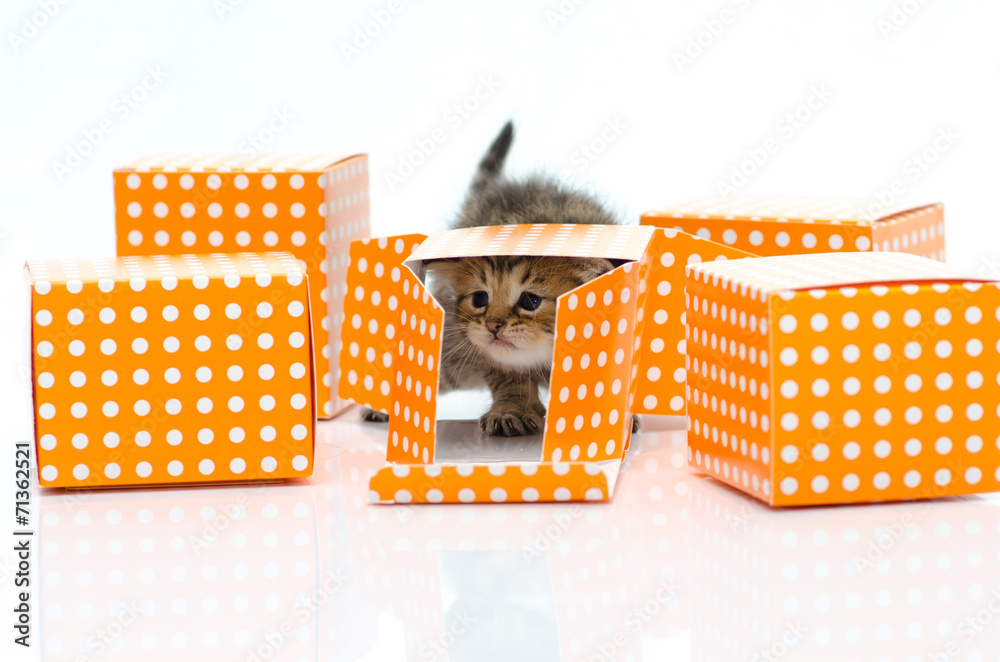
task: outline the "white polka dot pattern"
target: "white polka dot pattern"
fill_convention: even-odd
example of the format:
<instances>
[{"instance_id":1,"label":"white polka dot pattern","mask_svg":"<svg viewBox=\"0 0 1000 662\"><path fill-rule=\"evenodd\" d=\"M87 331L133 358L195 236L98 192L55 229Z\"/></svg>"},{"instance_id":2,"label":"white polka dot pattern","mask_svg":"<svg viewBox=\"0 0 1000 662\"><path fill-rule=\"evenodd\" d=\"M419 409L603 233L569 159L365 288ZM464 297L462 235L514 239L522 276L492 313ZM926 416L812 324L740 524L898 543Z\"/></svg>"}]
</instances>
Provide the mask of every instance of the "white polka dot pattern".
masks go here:
<instances>
[{"instance_id":1,"label":"white polka dot pattern","mask_svg":"<svg viewBox=\"0 0 1000 662\"><path fill-rule=\"evenodd\" d=\"M741 195L724 200L712 198L646 212L640 221L645 225L672 227L762 256L838 252L903 251L943 261L945 257L943 206L936 204L913 208L897 205L887 208L872 201L806 197Z\"/></svg>"},{"instance_id":2,"label":"white polka dot pattern","mask_svg":"<svg viewBox=\"0 0 1000 662\"><path fill-rule=\"evenodd\" d=\"M373 644L377 638L377 611L361 601L362 577L346 539L345 500L335 486L340 478L338 466L320 452L317 481L238 488L160 491L51 493L40 497L39 599L38 623L46 659L69 662L85 659L139 659L155 662L187 657L201 659L249 650L268 658L300 660L334 656L343 649L342 628L351 628L353 642Z\"/></svg>"},{"instance_id":3,"label":"white polka dot pattern","mask_svg":"<svg viewBox=\"0 0 1000 662\"><path fill-rule=\"evenodd\" d=\"M751 296L776 293L783 290L823 288L881 283L962 280L968 275L961 270L943 263L904 253L846 254L826 254L819 258L813 255L779 256L733 261L723 265L705 265L704 269L715 277L736 283L740 287L747 287ZM690 270L695 273L701 270L697 265Z\"/></svg>"},{"instance_id":4,"label":"white polka dot pattern","mask_svg":"<svg viewBox=\"0 0 1000 662\"><path fill-rule=\"evenodd\" d=\"M203 172L224 172L245 173L268 172L294 172L324 170L333 166L344 159L337 154L271 154L263 153L248 157L242 154L168 154L148 155L135 160L124 166L121 170L133 170L137 172L169 173L178 172L198 173Z\"/></svg>"},{"instance_id":5,"label":"white polka dot pattern","mask_svg":"<svg viewBox=\"0 0 1000 662\"><path fill-rule=\"evenodd\" d=\"M403 291L404 274L413 275L403 262L426 237L414 234L385 239L355 241L351 244L349 265L345 280L348 292L344 302L344 318L343 347L340 353L340 396L388 414L394 406L390 392L396 379L394 357L398 356L401 325L400 306L410 300ZM428 365L433 368L436 354Z\"/></svg>"},{"instance_id":6,"label":"white polka dot pattern","mask_svg":"<svg viewBox=\"0 0 1000 662\"><path fill-rule=\"evenodd\" d=\"M313 334L316 344L315 368L320 386L319 416L330 417L346 406L336 398L334 378L336 368L349 241L369 236L368 178L367 157L362 155L340 160L329 156L263 155L249 159L242 156L200 156L181 155L149 157L114 172L118 255L285 250L297 257L311 280Z\"/></svg>"},{"instance_id":7,"label":"white polka dot pattern","mask_svg":"<svg viewBox=\"0 0 1000 662\"><path fill-rule=\"evenodd\" d=\"M444 320L444 310L431 296L414 273L405 267L402 271L398 340L393 358L394 378L392 389L393 408L390 412L387 458L390 462L427 464L433 460L435 435L437 395L439 383L439 365L441 350L441 332Z\"/></svg>"},{"instance_id":8,"label":"white polka dot pattern","mask_svg":"<svg viewBox=\"0 0 1000 662\"><path fill-rule=\"evenodd\" d=\"M725 198L709 197L657 209L655 213L667 217L688 217L708 219L779 220L821 223L858 224L867 225L878 219L899 214L913 208L900 202L888 207L874 204L873 200L841 198L830 198L802 196L742 194Z\"/></svg>"},{"instance_id":9,"label":"white polka dot pattern","mask_svg":"<svg viewBox=\"0 0 1000 662\"><path fill-rule=\"evenodd\" d=\"M578 463L620 460L628 446L632 411L672 413L683 411L683 317L676 313L668 321L665 308L677 304L684 285L683 267L689 262L747 255L673 230L635 227L560 225L524 225L465 229L427 237L411 235L358 242L352 246L340 386L342 396L390 413L388 460L399 463L426 464L434 460L438 360L443 313L413 273L420 270L420 261L457 256L509 254L603 256L626 260L619 268L559 298L551 383L551 397L545 423L543 461ZM638 348L648 346L647 362L639 359ZM469 488L481 500L489 500L474 486ZM506 490L508 500L522 497ZM409 495L416 502L426 495ZM504 490L502 479L494 486Z\"/></svg>"},{"instance_id":10,"label":"white polka dot pattern","mask_svg":"<svg viewBox=\"0 0 1000 662\"><path fill-rule=\"evenodd\" d=\"M635 358L634 399L631 410L639 414L683 415L685 411L685 329L684 296L686 280L683 276L686 265L750 257L749 253L722 245L671 229L661 229L652 235L650 244L648 273L640 282L642 302L638 325L640 339Z\"/></svg>"},{"instance_id":11,"label":"white polka dot pattern","mask_svg":"<svg viewBox=\"0 0 1000 662\"><path fill-rule=\"evenodd\" d=\"M578 257L601 257L611 259L639 260L646 250L653 232L652 228L637 226L571 225L573 224L549 224L487 226L448 231L434 235L407 259L417 261L453 257L469 257L483 255L536 255Z\"/></svg>"},{"instance_id":12,"label":"white polka dot pattern","mask_svg":"<svg viewBox=\"0 0 1000 662\"><path fill-rule=\"evenodd\" d=\"M399 503L469 503L601 501L609 498L609 473L616 477L620 461L616 459L610 463L574 462L550 462L517 464L507 463L485 464L478 463L460 464L442 464L386 467L379 470L372 478L370 484L372 502Z\"/></svg>"},{"instance_id":13,"label":"white polka dot pattern","mask_svg":"<svg viewBox=\"0 0 1000 662\"><path fill-rule=\"evenodd\" d=\"M558 299L556 325L559 335L555 347L550 386L551 396L546 417L543 458L547 461L621 459L631 428L629 399L639 276L638 264L627 264L581 286Z\"/></svg>"},{"instance_id":14,"label":"white polka dot pattern","mask_svg":"<svg viewBox=\"0 0 1000 662\"><path fill-rule=\"evenodd\" d=\"M128 257L105 260L33 261L27 264L32 290L36 431L42 486L102 487L145 484L238 481L310 475L315 388L311 356L307 279L295 257L287 253L231 254Z\"/></svg>"},{"instance_id":15,"label":"white polka dot pattern","mask_svg":"<svg viewBox=\"0 0 1000 662\"><path fill-rule=\"evenodd\" d=\"M991 579L1000 567L994 540L1000 527L993 506L977 499L956 499L925 503L913 508L892 504L826 509L810 519L768 509L708 481L691 481L688 527L689 577L685 584L691 590L691 659L716 660L788 659L819 660L993 660L1000 649L1000 636L989 608L996 586Z\"/></svg>"},{"instance_id":16,"label":"white polka dot pattern","mask_svg":"<svg viewBox=\"0 0 1000 662\"><path fill-rule=\"evenodd\" d=\"M689 370L688 393L691 462L699 469L774 505L804 505L919 498L989 491L999 488L997 418L1000 414L1000 373L984 370L983 356L1000 349L1000 285L955 277L951 269L928 259L898 254L826 255L760 258L692 267L688 271Z\"/></svg>"}]
</instances>

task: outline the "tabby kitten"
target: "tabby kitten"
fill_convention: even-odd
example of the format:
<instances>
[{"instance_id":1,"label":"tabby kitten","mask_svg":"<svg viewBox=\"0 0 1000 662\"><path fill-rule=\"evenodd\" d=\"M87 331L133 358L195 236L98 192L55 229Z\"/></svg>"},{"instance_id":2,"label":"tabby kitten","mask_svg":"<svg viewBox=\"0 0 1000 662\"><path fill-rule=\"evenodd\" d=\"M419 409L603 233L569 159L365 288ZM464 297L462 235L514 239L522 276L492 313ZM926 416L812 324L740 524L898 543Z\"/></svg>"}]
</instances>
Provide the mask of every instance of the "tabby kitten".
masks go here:
<instances>
[{"instance_id":1,"label":"tabby kitten","mask_svg":"<svg viewBox=\"0 0 1000 662\"><path fill-rule=\"evenodd\" d=\"M441 361L441 391L488 386L494 399L491 408L478 422L486 434L509 436L533 434L541 430L545 409L539 397L539 387L548 385L554 341L554 329L557 297L615 268L609 260L556 257L517 256L464 258L427 262L428 287L444 308L443 355ZM513 138L513 125L508 122L490 147L479 166L454 228L464 228L491 225L548 223L615 224L615 220L595 199L538 176L518 181L506 179L501 172ZM386 415L368 410L366 420L386 420Z\"/></svg>"}]
</instances>

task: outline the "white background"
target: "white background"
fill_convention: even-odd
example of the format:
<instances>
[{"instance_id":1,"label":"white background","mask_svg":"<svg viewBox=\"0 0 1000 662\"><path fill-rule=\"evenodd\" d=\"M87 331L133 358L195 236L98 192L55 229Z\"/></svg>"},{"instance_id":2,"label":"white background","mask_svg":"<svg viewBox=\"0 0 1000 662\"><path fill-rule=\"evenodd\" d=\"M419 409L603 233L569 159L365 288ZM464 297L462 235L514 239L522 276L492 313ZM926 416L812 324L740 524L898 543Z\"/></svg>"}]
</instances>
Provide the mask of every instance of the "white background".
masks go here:
<instances>
[{"instance_id":1,"label":"white background","mask_svg":"<svg viewBox=\"0 0 1000 662\"><path fill-rule=\"evenodd\" d=\"M872 197L896 183L913 203L945 202L949 262L1000 277L995 260L1000 229L996 203L1000 54L996 33L1000 12L997 2L895 0L662 2L583 0L579 5L555 0L474 3L456 0L399 0L396 13L358 53L343 50L389 0L344 2L237 0L150 3L98 0L51 3L49 18L38 14L45 2L5 0L0 15L0 202L0 244L3 423L8 444L30 437L22 345L27 325L20 268L26 258L96 256L114 253L112 169L135 158L157 152L232 152L247 149L250 136L265 137L276 113L291 117L264 147L270 152L370 153L372 220L376 234L438 230L452 217L480 155L506 120L514 118L518 131L508 165L514 174L541 169L601 194L625 221L656 205L714 193L732 170L772 138L776 149L742 187L742 191ZM385 176L439 127L445 139L401 184L390 186ZM102 126L111 128L68 173L57 166ZM608 121L622 127L594 160L581 160L579 150L599 140ZM478 107L459 122L449 120L449 108L463 100ZM798 109L809 117L791 132L782 117ZM812 112L799 108L818 88L826 98ZM0 457L4 485L12 474L12 450ZM4 598L0 628L9 647L8 600ZM148 69L161 71L164 79L139 90ZM926 152L935 162L923 170L911 159ZM9 531L12 515L0 508L0 530ZM949 144L934 140L942 131L955 137ZM144 97L127 107L121 95ZM479 80L496 81L489 94Z\"/></svg>"}]
</instances>

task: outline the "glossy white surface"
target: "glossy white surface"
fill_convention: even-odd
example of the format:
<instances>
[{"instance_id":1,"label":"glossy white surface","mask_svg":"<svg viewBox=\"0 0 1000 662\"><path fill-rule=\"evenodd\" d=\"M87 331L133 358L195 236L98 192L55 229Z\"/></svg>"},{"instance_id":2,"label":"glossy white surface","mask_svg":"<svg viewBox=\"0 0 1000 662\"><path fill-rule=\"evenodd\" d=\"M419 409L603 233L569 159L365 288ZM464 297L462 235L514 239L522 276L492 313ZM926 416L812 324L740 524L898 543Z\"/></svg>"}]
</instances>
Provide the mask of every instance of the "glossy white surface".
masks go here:
<instances>
[{"instance_id":1,"label":"glossy white surface","mask_svg":"<svg viewBox=\"0 0 1000 662\"><path fill-rule=\"evenodd\" d=\"M509 117L519 125L508 165L515 175L542 169L603 195L625 220L655 206L717 192L744 168L751 171L739 192L902 197L914 202L945 201L949 261L985 277L1000 277L996 190L1000 2L648 2L401 0L402 11L355 57L341 51L389 0L346 2L224 0L150 3L5 0L0 68L6 129L0 152L0 310L0 411L8 442L32 437L22 265L27 258L96 257L114 254L112 168L146 155L164 152L245 152L253 139L266 152L369 151L372 165L372 226L376 235L439 231L457 208L482 151ZM357 426L353 416L321 426L316 477L306 483L249 488L125 491L72 499L59 492L34 498L32 523L42 544L35 558L34 647L25 651L11 642L12 547L10 497L0 502L6 541L0 554L1 660L246 660L267 629L291 621L292 634L273 659L420 660L421 646L460 628L461 609L476 609L481 618L451 649L450 660L509 659L501 647L527 646L542 660L557 642L567 659L589 662L610 657L596 647L623 630L625 616L652 595L660 577L674 573L678 597L626 637L619 660L750 660L796 616L809 628L781 660L925 662L952 640L958 648L952 661L997 662L999 618L988 595L1000 583L997 500L993 497L921 504L773 512L688 472L682 465L683 432L643 433L611 503L575 506L368 507L366 471L382 463L383 431ZM121 653L81 654L80 639L104 632L117 621L112 602L149 599L154 614L123 627ZM845 565L882 529L913 513L920 536L894 542L879 566L851 578ZM295 616L295 596L316 589L327 569L344 567L350 578L318 615ZM239 493L249 496L244 517L233 516L213 549L194 551L206 506L221 514ZM444 141L397 186L388 178L438 130ZM453 107L476 93L485 77L500 83L456 124ZM991 622L972 638L959 633L960 622L986 609ZM3 492L10 495L13 459L0 458ZM525 561L521 546L541 538L544 553ZM727 9L733 18L716 37L707 31ZM34 21L44 23L22 45L11 41ZM57 171L80 147L85 153L66 175ZM491 639L490 614L497 614L502 635ZM830 94L811 110L817 88ZM755 166L769 140L776 150ZM111 539L122 541L118 555L106 549ZM781 543L795 532L795 548Z\"/></svg>"},{"instance_id":2,"label":"glossy white surface","mask_svg":"<svg viewBox=\"0 0 1000 662\"><path fill-rule=\"evenodd\" d=\"M39 499L44 660L73 660L115 653L107 659L356 660L751 660L762 659L920 661L924 660L1000 660L1000 501L987 496L929 502L777 511L686 469L682 419L652 419L634 444L612 502L597 504L426 506L383 506L367 504L367 475L384 462L385 426L360 424L354 411L320 426L315 476L307 481L267 485L81 493L44 492Z\"/></svg>"}]
</instances>

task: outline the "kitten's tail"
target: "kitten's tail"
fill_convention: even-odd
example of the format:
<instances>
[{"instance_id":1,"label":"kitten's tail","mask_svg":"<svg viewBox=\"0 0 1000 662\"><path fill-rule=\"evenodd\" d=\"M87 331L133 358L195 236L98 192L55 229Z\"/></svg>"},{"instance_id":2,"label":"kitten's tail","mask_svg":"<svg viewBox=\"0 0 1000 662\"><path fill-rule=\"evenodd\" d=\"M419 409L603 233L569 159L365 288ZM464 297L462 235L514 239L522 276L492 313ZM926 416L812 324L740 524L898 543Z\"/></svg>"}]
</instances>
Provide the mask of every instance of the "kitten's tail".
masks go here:
<instances>
[{"instance_id":1,"label":"kitten's tail","mask_svg":"<svg viewBox=\"0 0 1000 662\"><path fill-rule=\"evenodd\" d=\"M489 148L479 165L477 172L472 184L472 189L476 191L481 190L500 176L505 161L513 139L513 122L508 121Z\"/></svg>"}]
</instances>

